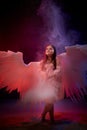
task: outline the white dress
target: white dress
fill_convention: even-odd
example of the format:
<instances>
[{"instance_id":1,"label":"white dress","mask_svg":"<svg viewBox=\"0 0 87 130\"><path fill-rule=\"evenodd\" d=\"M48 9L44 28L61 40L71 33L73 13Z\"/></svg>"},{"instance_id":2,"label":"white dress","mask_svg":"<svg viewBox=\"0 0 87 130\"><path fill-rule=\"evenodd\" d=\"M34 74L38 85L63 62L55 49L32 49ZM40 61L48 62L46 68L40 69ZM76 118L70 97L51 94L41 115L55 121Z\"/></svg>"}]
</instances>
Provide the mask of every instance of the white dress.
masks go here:
<instances>
[{"instance_id":1,"label":"white dress","mask_svg":"<svg viewBox=\"0 0 87 130\"><path fill-rule=\"evenodd\" d=\"M54 71L53 68L53 64L51 63L45 64L45 68L44 72L41 68L41 62L43 61L38 62L36 63L37 65L37 76L36 74L37 79L37 83L36 83L34 88L32 89L30 90L32 91L28 90L25 94L25 96L23 96L23 98L25 101L29 101L30 100L35 102L40 101L41 103L41 101L45 102L52 103L56 101L60 100L64 98L64 90L62 86L62 81L61 77L62 79L61 72L61 68L58 64L57 67Z\"/></svg>"}]
</instances>

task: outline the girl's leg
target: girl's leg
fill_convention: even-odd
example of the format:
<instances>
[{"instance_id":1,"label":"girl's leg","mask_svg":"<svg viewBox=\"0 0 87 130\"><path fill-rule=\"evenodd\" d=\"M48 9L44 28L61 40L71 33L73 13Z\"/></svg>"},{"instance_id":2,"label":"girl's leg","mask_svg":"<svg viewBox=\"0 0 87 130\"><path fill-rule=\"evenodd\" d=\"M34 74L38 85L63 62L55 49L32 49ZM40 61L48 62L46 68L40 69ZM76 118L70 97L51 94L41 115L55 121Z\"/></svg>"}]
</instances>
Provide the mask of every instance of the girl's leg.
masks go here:
<instances>
[{"instance_id":1,"label":"girl's leg","mask_svg":"<svg viewBox=\"0 0 87 130\"><path fill-rule=\"evenodd\" d=\"M43 111L42 116L42 121L45 121L45 117L48 111L49 113L49 114L51 122L54 122L54 105L51 103L46 103L46 104Z\"/></svg>"},{"instance_id":2,"label":"girl's leg","mask_svg":"<svg viewBox=\"0 0 87 130\"><path fill-rule=\"evenodd\" d=\"M54 105L52 104L50 104L50 107L49 114L51 122L54 122Z\"/></svg>"},{"instance_id":3,"label":"girl's leg","mask_svg":"<svg viewBox=\"0 0 87 130\"><path fill-rule=\"evenodd\" d=\"M50 104L46 103L44 109L42 113L42 121L45 121L45 118L48 111L49 113L49 105Z\"/></svg>"}]
</instances>

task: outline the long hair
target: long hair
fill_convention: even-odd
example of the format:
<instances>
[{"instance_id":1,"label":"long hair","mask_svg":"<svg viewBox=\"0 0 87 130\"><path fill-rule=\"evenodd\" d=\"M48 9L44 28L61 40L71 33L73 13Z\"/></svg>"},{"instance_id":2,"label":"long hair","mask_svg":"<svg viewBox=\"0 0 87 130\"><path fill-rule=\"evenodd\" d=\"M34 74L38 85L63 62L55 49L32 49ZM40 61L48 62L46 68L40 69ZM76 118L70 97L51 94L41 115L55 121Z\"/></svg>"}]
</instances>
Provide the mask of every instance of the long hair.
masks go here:
<instances>
[{"instance_id":1,"label":"long hair","mask_svg":"<svg viewBox=\"0 0 87 130\"><path fill-rule=\"evenodd\" d=\"M49 45L47 46L52 46L52 47L54 50L54 52L51 58L51 63L53 63L54 68L52 69L56 69L56 49L54 45ZM43 60L42 63L42 70L44 70L44 67L48 59L48 57L49 56L45 55Z\"/></svg>"}]
</instances>

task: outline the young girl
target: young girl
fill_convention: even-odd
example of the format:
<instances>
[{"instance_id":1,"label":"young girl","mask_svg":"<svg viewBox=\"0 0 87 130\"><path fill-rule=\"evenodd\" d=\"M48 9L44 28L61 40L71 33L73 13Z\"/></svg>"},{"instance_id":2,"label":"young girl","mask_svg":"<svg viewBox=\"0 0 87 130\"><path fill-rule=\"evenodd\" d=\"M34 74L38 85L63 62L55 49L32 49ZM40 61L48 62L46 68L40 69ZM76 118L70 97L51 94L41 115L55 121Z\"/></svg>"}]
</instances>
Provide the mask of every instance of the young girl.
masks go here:
<instances>
[{"instance_id":1,"label":"young girl","mask_svg":"<svg viewBox=\"0 0 87 130\"><path fill-rule=\"evenodd\" d=\"M54 122L54 102L57 100L59 100L63 98L64 97L64 93L61 83L61 79L62 81L61 76L62 78L61 73L61 69L60 64L57 57L56 56L56 50L54 46L52 45L48 45L45 50L45 55L44 59L40 62L41 67L41 71L45 74L44 75L46 81L46 85L48 85L44 87L48 87L50 88L48 94L47 98L45 102L45 106L42 114L42 121L45 121L46 114L49 113L50 118L51 122Z\"/></svg>"}]
</instances>

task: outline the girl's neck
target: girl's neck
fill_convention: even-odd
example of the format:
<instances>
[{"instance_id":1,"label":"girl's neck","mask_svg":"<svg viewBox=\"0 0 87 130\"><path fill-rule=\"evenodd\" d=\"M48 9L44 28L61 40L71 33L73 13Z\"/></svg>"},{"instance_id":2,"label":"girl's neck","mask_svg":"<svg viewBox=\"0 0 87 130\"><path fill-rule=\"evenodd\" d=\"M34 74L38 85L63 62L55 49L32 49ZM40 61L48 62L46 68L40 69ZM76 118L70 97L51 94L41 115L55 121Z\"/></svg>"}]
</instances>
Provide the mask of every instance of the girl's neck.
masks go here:
<instances>
[{"instance_id":1,"label":"girl's neck","mask_svg":"<svg viewBox=\"0 0 87 130\"><path fill-rule=\"evenodd\" d=\"M47 63L51 63L52 62L52 58L50 57L47 58Z\"/></svg>"}]
</instances>

